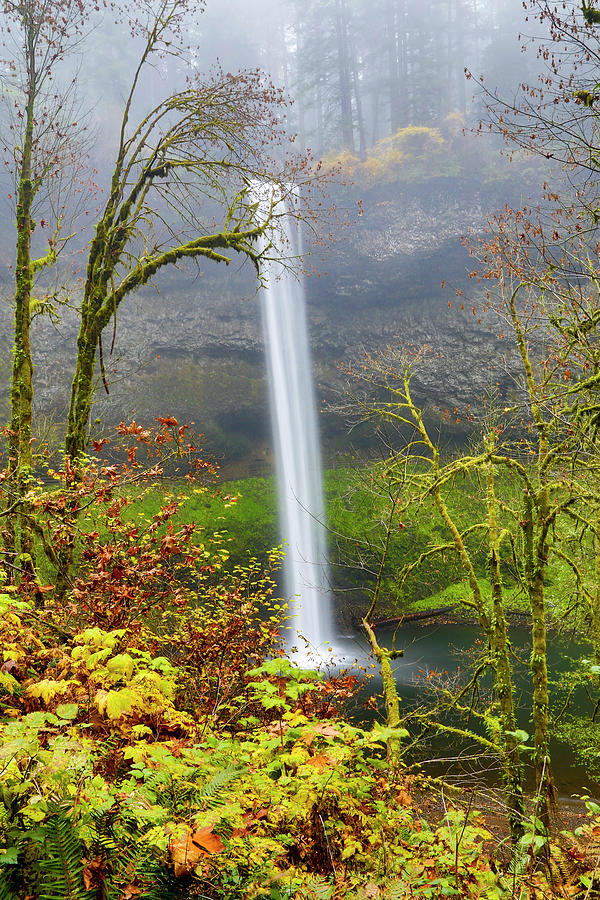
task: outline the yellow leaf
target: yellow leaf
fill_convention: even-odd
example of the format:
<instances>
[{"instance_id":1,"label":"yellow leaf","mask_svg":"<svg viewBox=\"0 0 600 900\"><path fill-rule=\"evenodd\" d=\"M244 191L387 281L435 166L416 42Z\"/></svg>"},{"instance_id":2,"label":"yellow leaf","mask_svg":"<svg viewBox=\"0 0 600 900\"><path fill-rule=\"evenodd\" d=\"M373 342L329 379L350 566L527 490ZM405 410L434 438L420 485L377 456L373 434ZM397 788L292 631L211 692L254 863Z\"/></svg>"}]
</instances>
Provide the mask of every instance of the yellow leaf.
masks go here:
<instances>
[{"instance_id":1,"label":"yellow leaf","mask_svg":"<svg viewBox=\"0 0 600 900\"><path fill-rule=\"evenodd\" d=\"M108 694L106 690L101 689L97 691L94 699L97 708L101 715L105 713Z\"/></svg>"},{"instance_id":2,"label":"yellow leaf","mask_svg":"<svg viewBox=\"0 0 600 900\"><path fill-rule=\"evenodd\" d=\"M124 689L117 691L109 691L106 697L106 715L111 719L117 719L131 711L139 697L136 693L128 689Z\"/></svg>"},{"instance_id":3,"label":"yellow leaf","mask_svg":"<svg viewBox=\"0 0 600 900\"><path fill-rule=\"evenodd\" d=\"M58 681L46 679L30 685L27 689L27 694L32 697L40 699L47 705L51 699L57 696L61 696L68 692L71 682L69 681Z\"/></svg>"}]
</instances>

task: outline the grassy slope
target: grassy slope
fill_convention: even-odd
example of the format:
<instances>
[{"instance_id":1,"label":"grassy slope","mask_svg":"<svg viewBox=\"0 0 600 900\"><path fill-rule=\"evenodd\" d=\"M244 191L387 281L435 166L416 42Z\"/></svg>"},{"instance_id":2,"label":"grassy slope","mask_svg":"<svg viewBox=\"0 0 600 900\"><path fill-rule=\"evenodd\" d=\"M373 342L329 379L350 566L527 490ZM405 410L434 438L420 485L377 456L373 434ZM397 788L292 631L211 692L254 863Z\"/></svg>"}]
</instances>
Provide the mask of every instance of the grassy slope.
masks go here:
<instances>
[{"instance_id":1,"label":"grassy slope","mask_svg":"<svg viewBox=\"0 0 600 900\"><path fill-rule=\"evenodd\" d=\"M359 471L341 468L325 472L325 482L333 578L338 596L358 612L364 609L378 569L387 514L384 494L378 486L377 475L370 468ZM195 522L200 534L227 533L226 545L232 564L242 564L251 556L262 557L279 542L275 485L272 478L250 478L222 484L217 495L180 484L171 484L168 490L187 498L177 518L183 522ZM431 509L426 506L392 523L392 538L384 574L380 615L418 611L459 604L466 591L464 575L452 552L426 560L401 591L395 577L401 566L413 561L432 544L448 541L444 527ZM477 482L464 480L454 486L449 502L460 527L467 527L482 517L481 487ZM559 613L569 596L569 570L559 562L552 567L548 587L548 606ZM130 514L147 516L156 511L166 495L163 487L150 489L141 501L134 505ZM485 594L490 590L486 575L486 548L481 536L471 539L471 551L476 563L478 578ZM515 582L512 571L506 566L504 573L508 608L525 609L526 601ZM505 481L499 485L499 494L510 500L512 485Z\"/></svg>"}]
</instances>

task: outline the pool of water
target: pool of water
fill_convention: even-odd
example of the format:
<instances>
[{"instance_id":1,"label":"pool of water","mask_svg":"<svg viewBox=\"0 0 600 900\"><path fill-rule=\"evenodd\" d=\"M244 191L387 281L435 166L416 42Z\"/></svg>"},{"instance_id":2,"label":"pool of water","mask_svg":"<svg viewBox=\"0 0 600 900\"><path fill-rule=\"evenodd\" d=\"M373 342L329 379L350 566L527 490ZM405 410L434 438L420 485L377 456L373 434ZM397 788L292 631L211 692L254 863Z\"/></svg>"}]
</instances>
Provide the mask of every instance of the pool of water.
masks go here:
<instances>
[{"instance_id":1,"label":"pool of water","mask_svg":"<svg viewBox=\"0 0 600 900\"><path fill-rule=\"evenodd\" d=\"M477 662L486 649L477 626L447 624L405 625L395 633L395 648L404 650L404 655L393 663L396 682L401 700L401 711L413 710L418 706L430 711L439 700L440 689L458 687L469 682ZM359 630L337 637L330 652L322 652L318 659L303 651L297 657L298 664L315 665L331 671L347 668L367 677L364 686L349 712L354 721L365 723L381 717L383 708L381 679L365 637ZM447 735L437 735L414 749L413 754L430 773L454 777L476 776L492 783L498 779L497 761L490 757L482 758L479 746ZM556 716L564 705L571 659L579 657L586 652L580 643L563 635L550 633L548 643L548 664L551 681L551 711ZM551 741L552 764L558 791L565 797L578 792L598 796L599 786L576 759L569 745L555 737ZM531 686L528 662L531 649L531 636L526 628L513 628L511 634L514 662L515 701L518 709L518 727L531 734ZM592 714L593 708L583 689L578 689L572 698L572 709ZM381 645L391 647L395 628L386 627L376 630ZM465 728L465 718L445 712L440 721ZM491 678L483 677L478 688L482 702L491 690ZM481 726L473 718L467 727L482 733ZM375 708L368 700L372 697L380 699ZM531 771L529 789L534 790L533 775Z\"/></svg>"}]
</instances>

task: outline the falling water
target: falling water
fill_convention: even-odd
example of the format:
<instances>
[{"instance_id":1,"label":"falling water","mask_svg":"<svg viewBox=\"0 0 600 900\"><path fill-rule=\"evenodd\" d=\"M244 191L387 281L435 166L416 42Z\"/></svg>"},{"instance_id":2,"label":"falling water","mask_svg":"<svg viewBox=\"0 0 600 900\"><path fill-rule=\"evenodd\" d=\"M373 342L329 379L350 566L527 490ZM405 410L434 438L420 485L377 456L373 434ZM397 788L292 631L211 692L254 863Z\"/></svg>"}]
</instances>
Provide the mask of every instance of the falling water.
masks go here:
<instances>
[{"instance_id":1,"label":"falling water","mask_svg":"<svg viewBox=\"0 0 600 900\"><path fill-rule=\"evenodd\" d=\"M285 591L291 601L292 613L288 622L287 648L297 647L301 655L323 653L333 636L331 602L329 595L319 437L307 330L304 287L301 279L273 264L268 272L268 286L262 290L262 310L267 362L272 423L276 456L281 535L286 547L284 566ZM285 253L297 258L301 255L299 228L291 216L285 216ZM262 203L266 202L264 186L259 194Z\"/></svg>"}]
</instances>

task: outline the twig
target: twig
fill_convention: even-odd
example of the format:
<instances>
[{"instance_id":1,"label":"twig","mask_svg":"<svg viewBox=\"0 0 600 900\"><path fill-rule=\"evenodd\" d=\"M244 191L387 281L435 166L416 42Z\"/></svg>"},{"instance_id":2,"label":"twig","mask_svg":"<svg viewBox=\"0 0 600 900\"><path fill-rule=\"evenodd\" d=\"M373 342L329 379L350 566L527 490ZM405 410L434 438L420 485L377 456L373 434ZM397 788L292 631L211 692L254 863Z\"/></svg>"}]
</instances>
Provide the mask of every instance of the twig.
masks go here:
<instances>
[{"instance_id":1,"label":"twig","mask_svg":"<svg viewBox=\"0 0 600 900\"><path fill-rule=\"evenodd\" d=\"M326 845L330 860L333 872L335 878L337 878L337 874L334 861L331 850L328 838L326 826L322 816L320 812L318 814L322 826L325 839Z\"/></svg>"}]
</instances>

